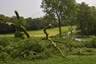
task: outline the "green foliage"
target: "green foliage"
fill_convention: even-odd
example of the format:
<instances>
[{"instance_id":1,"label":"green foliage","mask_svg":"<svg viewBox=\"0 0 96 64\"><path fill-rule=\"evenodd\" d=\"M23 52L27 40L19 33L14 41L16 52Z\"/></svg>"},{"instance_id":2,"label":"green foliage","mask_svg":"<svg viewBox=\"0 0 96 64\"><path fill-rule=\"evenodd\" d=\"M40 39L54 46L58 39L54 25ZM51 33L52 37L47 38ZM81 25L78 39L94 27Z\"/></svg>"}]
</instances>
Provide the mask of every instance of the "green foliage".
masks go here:
<instances>
[{"instance_id":1,"label":"green foliage","mask_svg":"<svg viewBox=\"0 0 96 64\"><path fill-rule=\"evenodd\" d=\"M57 56L61 57L59 54L59 53L56 48L54 48L50 42L46 40L42 40L42 38L35 38L23 39L23 40L19 38L14 38L0 37L0 41L5 42L4 44L0 45L0 60L3 61L10 59L16 59L14 60L18 59L29 60L33 60L40 59L38 60L43 59L48 59L49 57L51 58ZM56 37L51 37L53 40L64 53L66 56L73 55L83 56L88 55L95 55L96 53L95 45L96 37L90 37L87 41L87 39L83 41L80 42L75 40L73 37L68 37L67 35L65 39L64 36L58 37L60 36L54 36Z\"/></svg>"},{"instance_id":2,"label":"green foliage","mask_svg":"<svg viewBox=\"0 0 96 64\"><path fill-rule=\"evenodd\" d=\"M50 56L49 52L48 54L46 48L41 45L41 44L39 43L43 41L38 41L41 39L29 38L31 39L26 39L22 40L18 38L7 38L3 37L1 38L0 39L0 44L1 42L0 47L0 52L1 56L0 54L0 60L2 57L2 62L6 57L6 60L8 55L8 58L12 59L10 58L15 59L17 58L22 59L27 59L31 60L40 59L48 58Z\"/></svg>"},{"instance_id":3,"label":"green foliage","mask_svg":"<svg viewBox=\"0 0 96 64\"><path fill-rule=\"evenodd\" d=\"M88 48L73 48L72 50L74 51L70 53L73 55L77 55L81 56L88 55L86 56L91 55L95 55L95 53L94 49Z\"/></svg>"},{"instance_id":4,"label":"green foliage","mask_svg":"<svg viewBox=\"0 0 96 64\"><path fill-rule=\"evenodd\" d=\"M84 42L85 47L90 48L96 48L96 37L95 36L91 36L90 38L85 41Z\"/></svg>"},{"instance_id":5,"label":"green foliage","mask_svg":"<svg viewBox=\"0 0 96 64\"><path fill-rule=\"evenodd\" d=\"M43 20L43 18L37 18L33 19L31 18L27 18L26 21L27 29L30 30L38 30L44 28L45 24L46 26L46 21Z\"/></svg>"},{"instance_id":6,"label":"green foliage","mask_svg":"<svg viewBox=\"0 0 96 64\"><path fill-rule=\"evenodd\" d=\"M75 13L74 13L76 10L76 1L74 0L42 0L42 4L41 7L45 10L43 10L46 14L46 16L48 16L53 17L49 19L54 19L54 18L58 21L59 31L60 36L61 34L61 27L62 21L69 21L67 20L72 21L74 18ZM49 18L50 17L48 17L48 18Z\"/></svg>"},{"instance_id":7,"label":"green foliage","mask_svg":"<svg viewBox=\"0 0 96 64\"><path fill-rule=\"evenodd\" d=\"M1 52L0 55L0 61L4 61L10 59L10 55L5 52Z\"/></svg>"},{"instance_id":8,"label":"green foliage","mask_svg":"<svg viewBox=\"0 0 96 64\"><path fill-rule=\"evenodd\" d=\"M10 17L5 16L1 14L0 15L0 33L2 34L14 32L16 30L14 28L10 26L10 27L5 23L10 21Z\"/></svg>"},{"instance_id":9,"label":"green foliage","mask_svg":"<svg viewBox=\"0 0 96 64\"><path fill-rule=\"evenodd\" d=\"M41 7L43 8L45 13L48 15L52 16L52 18L60 19L60 21L63 20L67 19L68 21L69 17L71 17L73 13L74 15L74 13L76 9L76 1L74 0L43 0L42 3ZM67 7L67 8L66 9L66 7ZM66 18L66 16L67 16L67 17Z\"/></svg>"},{"instance_id":10,"label":"green foliage","mask_svg":"<svg viewBox=\"0 0 96 64\"><path fill-rule=\"evenodd\" d=\"M42 18L37 18L31 19L33 18L28 18L20 17L20 20L16 19L18 18L14 16L10 17L7 17L3 15L0 15L0 34L13 33L16 31L15 27L11 26L8 26L6 23L6 22L13 23L17 26L19 27L19 25L21 25L28 30L39 30L45 28L45 26L49 26L47 25L52 24L52 27L57 27L58 26L58 22L56 22L56 19L52 19L54 20L47 18L51 16L46 17L48 16L46 16ZM63 23L60 25L65 26L63 25L68 25L68 23ZM20 31L22 31L21 28ZM19 21L19 22L18 23L18 21ZM2 29L2 27L3 27L3 28Z\"/></svg>"},{"instance_id":11,"label":"green foliage","mask_svg":"<svg viewBox=\"0 0 96 64\"><path fill-rule=\"evenodd\" d=\"M94 36L91 37L87 39L80 41L76 41L74 37L70 36L69 37L67 36L63 37L65 36L57 37L59 36L54 36L56 37L52 39L62 48L60 49L63 49L65 53L66 51L66 55L80 55L78 56L87 55L95 55L95 51L94 51L96 47L96 37ZM60 46L60 44L61 44L61 45Z\"/></svg>"},{"instance_id":12,"label":"green foliage","mask_svg":"<svg viewBox=\"0 0 96 64\"><path fill-rule=\"evenodd\" d=\"M22 33L18 31L15 32L15 37L24 39L25 38L23 33Z\"/></svg>"},{"instance_id":13,"label":"green foliage","mask_svg":"<svg viewBox=\"0 0 96 64\"><path fill-rule=\"evenodd\" d=\"M96 27L96 21L95 23L96 19L96 8L94 6L90 7L92 6L88 6L88 4L85 4L84 2L80 4L79 7L78 13L77 16L77 25L80 30L81 30L81 34L82 36L85 35L89 35L96 34L96 30L95 25Z\"/></svg>"},{"instance_id":14,"label":"green foliage","mask_svg":"<svg viewBox=\"0 0 96 64\"><path fill-rule=\"evenodd\" d=\"M83 48L84 46L84 44L82 42L76 41L74 37L68 36L70 37L66 36L62 36L61 38L57 36L54 38L54 41L60 42L61 43L68 47L75 48Z\"/></svg>"},{"instance_id":15,"label":"green foliage","mask_svg":"<svg viewBox=\"0 0 96 64\"><path fill-rule=\"evenodd\" d=\"M9 45L9 40L8 40L5 38L1 37L0 40L0 46L5 47Z\"/></svg>"}]
</instances>

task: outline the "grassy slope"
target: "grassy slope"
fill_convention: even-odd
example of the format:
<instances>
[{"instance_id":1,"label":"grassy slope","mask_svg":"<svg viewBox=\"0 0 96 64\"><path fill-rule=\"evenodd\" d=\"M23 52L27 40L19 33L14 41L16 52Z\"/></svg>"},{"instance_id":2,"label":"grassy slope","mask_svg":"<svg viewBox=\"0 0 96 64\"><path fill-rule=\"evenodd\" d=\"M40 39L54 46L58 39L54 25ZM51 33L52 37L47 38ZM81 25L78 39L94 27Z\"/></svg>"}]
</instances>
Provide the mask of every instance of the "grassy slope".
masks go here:
<instances>
[{"instance_id":1,"label":"grassy slope","mask_svg":"<svg viewBox=\"0 0 96 64\"><path fill-rule=\"evenodd\" d=\"M43 30L38 30L34 31L28 31L28 33L32 36L38 36L36 37L41 36L39 37L44 36L45 36L43 32ZM55 28L48 29L49 36L53 36L58 34L59 33L58 28L59 27ZM71 26L66 26L62 27L62 32L68 32L70 27ZM1 36L6 36L13 37L15 35L11 34L6 34L4 35L0 35Z\"/></svg>"}]
</instances>

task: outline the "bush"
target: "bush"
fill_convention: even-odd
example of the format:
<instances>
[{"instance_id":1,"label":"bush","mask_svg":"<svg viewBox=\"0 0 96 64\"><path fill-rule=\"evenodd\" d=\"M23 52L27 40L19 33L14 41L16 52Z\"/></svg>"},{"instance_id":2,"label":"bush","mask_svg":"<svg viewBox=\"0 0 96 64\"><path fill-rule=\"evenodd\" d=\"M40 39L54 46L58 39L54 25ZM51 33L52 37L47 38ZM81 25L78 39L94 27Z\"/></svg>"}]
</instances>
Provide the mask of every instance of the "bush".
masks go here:
<instances>
[{"instance_id":1,"label":"bush","mask_svg":"<svg viewBox=\"0 0 96 64\"><path fill-rule=\"evenodd\" d=\"M5 46L9 45L9 40L6 38L2 38L4 37L0 38L0 46L7 47Z\"/></svg>"},{"instance_id":2,"label":"bush","mask_svg":"<svg viewBox=\"0 0 96 64\"><path fill-rule=\"evenodd\" d=\"M13 49L10 53L11 58L15 58L13 59L20 57L20 53L18 49Z\"/></svg>"},{"instance_id":3,"label":"bush","mask_svg":"<svg viewBox=\"0 0 96 64\"><path fill-rule=\"evenodd\" d=\"M24 39L24 34L20 32L16 31L18 32L15 32L15 37Z\"/></svg>"},{"instance_id":4,"label":"bush","mask_svg":"<svg viewBox=\"0 0 96 64\"><path fill-rule=\"evenodd\" d=\"M48 56L45 52L41 53L38 53L30 51L28 58L30 60L40 59L44 59L49 57L49 54Z\"/></svg>"},{"instance_id":5,"label":"bush","mask_svg":"<svg viewBox=\"0 0 96 64\"><path fill-rule=\"evenodd\" d=\"M12 58L17 58L26 59L26 58L30 59L31 57L31 59L44 58L48 57L46 53L45 52L45 47L44 47L39 43L42 41L38 40L37 41L37 37L36 40L31 38L29 39L22 40L18 42L17 42L12 45L14 47L10 54Z\"/></svg>"},{"instance_id":6,"label":"bush","mask_svg":"<svg viewBox=\"0 0 96 64\"><path fill-rule=\"evenodd\" d=\"M43 42L41 39L37 38L39 39L35 38L25 39L21 40L20 38L11 38L3 37L1 38L0 39L0 59L4 60L5 58L6 60L7 56L9 57L10 55L10 58L17 59L15 58L23 59L27 59L25 58L30 59L41 59L39 58L44 59L42 58L47 58L51 55L50 54L46 52L50 52L45 50L48 50L40 43L43 43L41 42L45 43L45 41Z\"/></svg>"},{"instance_id":7,"label":"bush","mask_svg":"<svg viewBox=\"0 0 96 64\"><path fill-rule=\"evenodd\" d=\"M84 44L82 42L76 41L74 37L58 37L60 38L57 37L53 39L55 40L53 41L58 41L56 42L61 43L68 47L68 46L76 48L80 48L84 47Z\"/></svg>"},{"instance_id":8,"label":"bush","mask_svg":"<svg viewBox=\"0 0 96 64\"><path fill-rule=\"evenodd\" d=\"M94 55L95 54L94 49L86 48L74 48L72 53L71 51L72 56L73 55Z\"/></svg>"},{"instance_id":9,"label":"bush","mask_svg":"<svg viewBox=\"0 0 96 64\"><path fill-rule=\"evenodd\" d=\"M95 36L91 36L90 38L85 41L84 42L85 47L90 48L96 48L96 37Z\"/></svg>"},{"instance_id":10,"label":"bush","mask_svg":"<svg viewBox=\"0 0 96 64\"><path fill-rule=\"evenodd\" d=\"M4 61L10 58L10 55L5 52L1 52L0 55L0 61Z\"/></svg>"}]
</instances>

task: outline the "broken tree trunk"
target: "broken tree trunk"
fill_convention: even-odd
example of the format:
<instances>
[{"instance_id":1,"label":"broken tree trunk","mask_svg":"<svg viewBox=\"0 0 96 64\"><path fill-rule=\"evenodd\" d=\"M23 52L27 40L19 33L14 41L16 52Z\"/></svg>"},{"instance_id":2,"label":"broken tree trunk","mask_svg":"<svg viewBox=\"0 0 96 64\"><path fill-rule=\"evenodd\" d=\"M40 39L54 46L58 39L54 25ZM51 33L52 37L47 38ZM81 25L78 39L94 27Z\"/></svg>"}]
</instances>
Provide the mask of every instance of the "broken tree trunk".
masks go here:
<instances>
[{"instance_id":1,"label":"broken tree trunk","mask_svg":"<svg viewBox=\"0 0 96 64\"><path fill-rule=\"evenodd\" d=\"M30 38L30 36L27 32L25 28L22 26L20 26L20 27L27 37L28 38Z\"/></svg>"},{"instance_id":2,"label":"broken tree trunk","mask_svg":"<svg viewBox=\"0 0 96 64\"><path fill-rule=\"evenodd\" d=\"M50 25L47 27L43 29L45 30L43 30L46 36L46 39L50 42L51 42L54 47L57 48L57 49L64 58L64 55L62 51L61 50L54 41L50 39L48 34L46 30L51 27Z\"/></svg>"},{"instance_id":3,"label":"broken tree trunk","mask_svg":"<svg viewBox=\"0 0 96 64\"><path fill-rule=\"evenodd\" d=\"M19 28L24 32L28 39L29 37L30 39L30 36L27 32L25 28L21 25L17 28ZM14 12L16 15L18 19L19 21L20 19L19 13L15 10Z\"/></svg>"},{"instance_id":4,"label":"broken tree trunk","mask_svg":"<svg viewBox=\"0 0 96 64\"><path fill-rule=\"evenodd\" d=\"M13 27L23 31L27 37L28 38L30 38L30 36L27 32L24 27L20 25L20 26L15 25L14 23L9 22L5 23L8 24L10 27L10 25L13 26Z\"/></svg>"},{"instance_id":5,"label":"broken tree trunk","mask_svg":"<svg viewBox=\"0 0 96 64\"><path fill-rule=\"evenodd\" d=\"M54 41L49 38L47 39L52 43L55 48L57 48L57 49L63 57L65 57L62 51L57 45Z\"/></svg>"}]
</instances>

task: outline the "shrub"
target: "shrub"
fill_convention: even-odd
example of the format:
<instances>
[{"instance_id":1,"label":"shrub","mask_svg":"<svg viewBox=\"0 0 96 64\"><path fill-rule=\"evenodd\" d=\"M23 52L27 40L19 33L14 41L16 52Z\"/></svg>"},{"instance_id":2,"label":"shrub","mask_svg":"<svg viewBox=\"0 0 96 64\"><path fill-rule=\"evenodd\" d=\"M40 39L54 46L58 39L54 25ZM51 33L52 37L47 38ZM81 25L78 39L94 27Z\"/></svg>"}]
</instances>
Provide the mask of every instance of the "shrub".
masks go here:
<instances>
[{"instance_id":1,"label":"shrub","mask_svg":"<svg viewBox=\"0 0 96 64\"><path fill-rule=\"evenodd\" d=\"M30 51L28 58L30 60L40 59L44 59L49 57L45 52L41 53L38 53Z\"/></svg>"},{"instance_id":2,"label":"shrub","mask_svg":"<svg viewBox=\"0 0 96 64\"><path fill-rule=\"evenodd\" d=\"M11 58L15 58L13 59L20 57L20 53L18 49L15 49L11 51L10 54Z\"/></svg>"},{"instance_id":3,"label":"shrub","mask_svg":"<svg viewBox=\"0 0 96 64\"><path fill-rule=\"evenodd\" d=\"M95 36L91 36L90 38L85 41L84 42L85 47L90 48L96 48L96 37Z\"/></svg>"},{"instance_id":4,"label":"shrub","mask_svg":"<svg viewBox=\"0 0 96 64\"><path fill-rule=\"evenodd\" d=\"M4 37L0 38L0 45L4 47L5 47L10 44L9 43L9 42L7 38L2 38Z\"/></svg>"},{"instance_id":5,"label":"shrub","mask_svg":"<svg viewBox=\"0 0 96 64\"><path fill-rule=\"evenodd\" d=\"M16 33L15 31L15 37L24 39L25 38L23 33L17 31Z\"/></svg>"},{"instance_id":6,"label":"shrub","mask_svg":"<svg viewBox=\"0 0 96 64\"><path fill-rule=\"evenodd\" d=\"M95 54L94 49L86 48L73 48L73 52L70 53L73 55L94 55Z\"/></svg>"},{"instance_id":7,"label":"shrub","mask_svg":"<svg viewBox=\"0 0 96 64\"><path fill-rule=\"evenodd\" d=\"M4 61L10 58L10 55L5 52L1 52L0 55L0 61Z\"/></svg>"},{"instance_id":8,"label":"shrub","mask_svg":"<svg viewBox=\"0 0 96 64\"><path fill-rule=\"evenodd\" d=\"M27 59L25 58L31 59L29 58L33 59L44 58L48 57L47 54L46 52L45 54L45 47L44 47L39 43L42 41L40 41L36 39L36 40L31 38L29 39L22 40L13 44L11 48L9 47L10 50L12 50L10 54L12 58L16 58ZM13 47L13 48L12 49L12 47Z\"/></svg>"}]
</instances>

